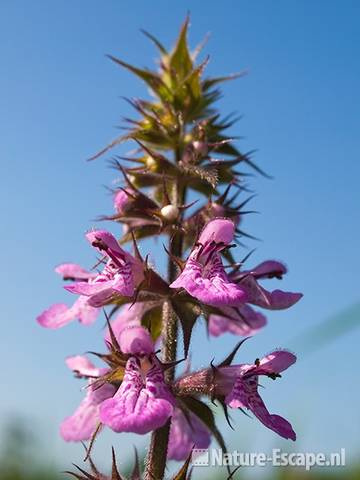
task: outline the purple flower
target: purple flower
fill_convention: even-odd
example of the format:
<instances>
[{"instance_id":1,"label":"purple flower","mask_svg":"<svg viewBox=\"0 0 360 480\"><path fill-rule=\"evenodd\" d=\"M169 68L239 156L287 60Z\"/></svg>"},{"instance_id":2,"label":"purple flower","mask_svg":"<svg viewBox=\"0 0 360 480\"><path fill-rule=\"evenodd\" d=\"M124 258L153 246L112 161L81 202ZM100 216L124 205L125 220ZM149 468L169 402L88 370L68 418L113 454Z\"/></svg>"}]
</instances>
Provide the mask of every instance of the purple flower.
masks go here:
<instances>
[{"instance_id":1,"label":"purple flower","mask_svg":"<svg viewBox=\"0 0 360 480\"><path fill-rule=\"evenodd\" d=\"M37 317L37 322L43 327L55 329L63 326L76 319L78 319L82 324L87 325L92 324L96 319L99 313L99 309L93 307L88 304L88 298L84 296L80 296L70 308L66 304L58 303L53 305L43 312ZM55 272L63 276L64 279L71 279L76 280L86 285L96 277L96 274L89 272L78 265L73 263L64 263L55 268Z\"/></svg>"},{"instance_id":2,"label":"purple flower","mask_svg":"<svg viewBox=\"0 0 360 480\"><path fill-rule=\"evenodd\" d=\"M124 377L121 385L114 397L104 401L100 407L100 420L116 432L131 432L141 434L145 434L164 425L173 413L175 401L173 396L165 383L163 371L158 361L154 355L149 355L144 357L130 357L127 362Z\"/></svg>"},{"instance_id":3,"label":"purple flower","mask_svg":"<svg viewBox=\"0 0 360 480\"><path fill-rule=\"evenodd\" d=\"M189 455L193 448L202 449L208 448L211 442L211 438L209 430L201 420L197 416L190 412L186 417L179 408L175 408L172 416L167 457L171 459L179 461L185 460Z\"/></svg>"},{"instance_id":4,"label":"purple flower","mask_svg":"<svg viewBox=\"0 0 360 480\"><path fill-rule=\"evenodd\" d=\"M241 336L252 336L265 326L267 322L266 317L261 313L254 310L248 305L245 304L238 307L222 307L218 310L222 313L210 314L208 323L209 333L214 336L218 336L226 332Z\"/></svg>"},{"instance_id":5,"label":"purple flower","mask_svg":"<svg viewBox=\"0 0 360 480\"><path fill-rule=\"evenodd\" d=\"M144 277L143 272L143 266L141 261L126 252L121 248L113 235L106 231L102 230L96 230L89 232L86 236L87 240L102 254L106 256L108 260L102 272L97 275L87 283L81 282L77 282L71 285L64 287L70 292L88 296L90 305L97 307L107 304L114 295L119 295L127 297L132 297L135 292L135 288L140 284Z\"/></svg>"},{"instance_id":6,"label":"purple flower","mask_svg":"<svg viewBox=\"0 0 360 480\"><path fill-rule=\"evenodd\" d=\"M225 403L232 408L244 408L248 409L267 427L286 439L296 440L296 435L290 423L281 416L269 413L265 405L258 392L258 380L260 375L268 376L275 379L283 371L296 362L296 356L289 352L284 350L279 350L269 354L262 359L257 361L253 364L246 364L222 367L219 368L217 381L217 392L225 397Z\"/></svg>"},{"instance_id":7,"label":"purple flower","mask_svg":"<svg viewBox=\"0 0 360 480\"><path fill-rule=\"evenodd\" d=\"M232 221L227 219L214 219L208 223L202 232L198 240L187 261L184 269L180 275L170 286L172 288L183 288L191 295L203 303L215 306L235 306L246 301L246 294L244 290L234 282L230 280L224 269L220 254L221 251L228 247L234 236L234 225Z\"/></svg>"},{"instance_id":8,"label":"purple flower","mask_svg":"<svg viewBox=\"0 0 360 480\"><path fill-rule=\"evenodd\" d=\"M104 371L95 367L86 357L80 356L76 356L67 358L66 362L69 368L75 372L78 376L82 376L90 378L86 390L86 394L79 406L71 416L66 418L62 423L60 427L60 433L65 441L82 441L89 440L94 433L99 423L99 407L102 402L114 395L116 389L113 385L105 383L103 386L93 385L97 377L101 375Z\"/></svg>"},{"instance_id":9,"label":"purple flower","mask_svg":"<svg viewBox=\"0 0 360 480\"><path fill-rule=\"evenodd\" d=\"M289 308L300 300L303 296L301 293L285 292L281 290L268 291L258 284L258 280L265 279L276 278L281 279L284 274L287 273L287 269L284 264L271 260L261 263L252 270L244 271L236 271L230 275L231 280L235 281L247 294L249 303L259 306L263 308L277 310Z\"/></svg>"}]
</instances>

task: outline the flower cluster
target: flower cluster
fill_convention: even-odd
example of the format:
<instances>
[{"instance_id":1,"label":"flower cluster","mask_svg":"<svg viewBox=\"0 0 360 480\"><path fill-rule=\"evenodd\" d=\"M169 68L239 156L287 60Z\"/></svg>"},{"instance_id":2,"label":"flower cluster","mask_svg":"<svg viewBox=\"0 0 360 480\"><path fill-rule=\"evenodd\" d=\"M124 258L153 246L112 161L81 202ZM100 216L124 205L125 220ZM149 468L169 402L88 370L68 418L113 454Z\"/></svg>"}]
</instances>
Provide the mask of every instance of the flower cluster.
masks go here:
<instances>
[{"instance_id":1,"label":"flower cluster","mask_svg":"<svg viewBox=\"0 0 360 480\"><path fill-rule=\"evenodd\" d=\"M242 338L254 335L267 325L266 315L256 309L280 310L289 308L301 298L301 293L265 289L263 281L281 278L288 271L284 264L274 260L268 260L252 268L244 268L245 261L236 263L231 249L250 235L241 230L249 197L238 203L238 196L247 191L244 174L237 169L241 163L261 172L247 155L239 152L224 131L233 123L214 113L213 104L219 96L217 85L228 78L203 78L206 61L196 67L187 45L187 20L173 50L169 52L153 37L149 35L161 52L161 71L142 70L113 57L114 61L140 77L153 90L156 100L130 100L131 104L140 115L140 119L128 120L128 132L100 153L130 138L137 143L136 153L130 157L115 157L112 164L123 175L124 183L113 192L114 213L101 218L122 225L118 239L107 230L98 228L88 232L85 237L98 256L96 264L89 271L74 263L60 264L55 270L67 283L64 288L77 297L72 306L57 302L39 315L37 321L43 328L58 329L77 319L84 325L92 324L104 308L108 326L104 334L104 352L95 354L104 364L100 367L93 364L88 357L77 355L66 358L66 364L76 377L86 380L85 395L77 409L61 423L60 432L65 441L91 441L104 427L118 433L130 432L142 435L154 431L144 478L162 479L167 459L186 461L193 448L207 448L214 437L224 447L224 442L208 402L222 406L227 417L227 409L247 409L265 426L284 438L294 440L296 435L290 423L279 415L269 413L258 391L260 375L275 379L297 360L293 353L280 349L250 363L233 364L236 348L222 363L194 372L189 364L181 376L176 372L178 327L183 330L184 356L188 357L194 324L205 318L208 333L216 337L227 332ZM139 252L138 242L145 238L153 238L161 234L168 236L169 276L165 279ZM204 196L203 206L192 211L195 202L186 204L186 195L190 190ZM186 478L188 463L185 463L177 478ZM136 166L124 167L123 158ZM125 245L133 242L133 253Z\"/></svg>"}]
</instances>

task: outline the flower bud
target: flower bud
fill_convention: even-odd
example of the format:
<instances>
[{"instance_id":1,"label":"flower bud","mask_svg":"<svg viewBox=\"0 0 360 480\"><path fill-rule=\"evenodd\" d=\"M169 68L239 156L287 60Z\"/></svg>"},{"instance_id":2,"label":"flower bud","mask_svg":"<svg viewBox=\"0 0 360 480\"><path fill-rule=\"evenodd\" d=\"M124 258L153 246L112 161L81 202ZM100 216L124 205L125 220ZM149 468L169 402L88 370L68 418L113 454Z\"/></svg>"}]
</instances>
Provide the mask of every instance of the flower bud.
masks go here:
<instances>
[{"instance_id":1,"label":"flower bud","mask_svg":"<svg viewBox=\"0 0 360 480\"><path fill-rule=\"evenodd\" d=\"M201 156L206 156L208 153L208 146L206 142L202 141L193 141L192 145L195 151L196 152Z\"/></svg>"},{"instance_id":2,"label":"flower bud","mask_svg":"<svg viewBox=\"0 0 360 480\"><path fill-rule=\"evenodd\" d=\"M170 204L168 204L162 208L160 212L163 218L168 221L171 222L173 222L178 218L179 214L179 208L174 205Z\"/></svg>"},{"instance_id":3,"label":"flower bud","mask_svg":"<svg viewBox=\"0 0 360 480\"><path fill-rule=\"evenodd\" d=\"M121 189L116 192L114 196L114 200L113 202L114 206L114 210L120 215L124 214L126 210L126 208L132 200L131 195L131 191L128 189L125 190Z\"/></svg>"},{"instance_id":4,"label":"flower bud","mask_svg":"<svg viewBox=\"0 0 360 480\"><path fill-rule=\"evenodd\" d=\"M223 206L215 202L212 202L209 206L209 213L215 217L225 217L226 215L226 208Z\"/></svg>"},{"instance_id":5,"label":"flower bud","mask_svg":"<svg viewBox=\"0 0 360 480\"><path fill-rule=\"evenodd\" d=\"M149 170L153 172L157 172L159 167L159 165L157 161L151 156L147 156L145 161L146 165L146 166Z\"/></svg>"}]
</instances>

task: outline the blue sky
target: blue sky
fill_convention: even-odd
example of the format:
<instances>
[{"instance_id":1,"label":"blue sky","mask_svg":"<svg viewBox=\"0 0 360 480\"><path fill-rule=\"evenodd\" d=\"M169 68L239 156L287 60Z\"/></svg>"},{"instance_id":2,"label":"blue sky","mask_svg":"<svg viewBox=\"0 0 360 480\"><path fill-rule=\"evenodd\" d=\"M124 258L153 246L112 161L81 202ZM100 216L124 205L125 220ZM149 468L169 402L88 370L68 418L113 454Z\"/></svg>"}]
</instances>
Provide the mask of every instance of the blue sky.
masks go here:
<instances>
[{"instance_id":1,"label":"blue sky","mask_svg":"<svg viewBox=\"0 0 360 480\"><path fill-rule=\"evenodd\" d=\"M153 65L155 49L138 31L141 27L155 34L166 44L171 44L187 11L191 11L190 43L194 46L210 31L211 37L206 50L210 55L209 74L227 74L247 68L249 75L226 86L219 106L225 114L236 110L244 116L232 132L243 137L238 146L245 151L256 148L256 162L274 176L273 182L256 176L252 185L259 195L251 205L262 213L246 220L245 228L263 239L253 257L254 262L269 258L283 259L291 270L282 288L304 291L304 300L291 310L269 314L269 327L245 345L238 359L250 361L275 347L287 346L297 334L359 300L357 274L360 268L359 247L359 97L358 80L360 71L358 22L360 7L357 1L242 1L174 2L116 1L34 2L4 0L0 7L1 56L0 97L1 226L2 268L1 278L2 320L0 359L3 367L0 403L0 427L11 415L21 415L32 429L39 429L47 443L51 461L62 466L79 459L81 448L64 444L57 437L57 423L74 409L82 394L80 387L67 371L62 360L67 355L101 347L102 321L87 329L74 324L55 332L42 330L35 322L36 315L52 302L70 299L53 272L53 266L65 260L91 265L95 256L82 237L97 215L111 211L111 200L104 187L113 181L113 173L102 159L89 164L84 161L116 135L115 125L131 111L119 96L146 96L145 87L104 57L107 52L139 65ZM360 329L308 357L298 350L299 362L286 373L281 382L270 383L264 394L270 409L292 419L299 439L295 447L282 442L258 423L237 414L238 430L228 435L231 447L257 451L275 445L292 449L328 451L346 447L352 456L360 452L356 434L359 425L357 367ZM195 365L209 363L209 352L221 359L237 339L228 336L204 346L204 328L199 325L195 333ZM104 460L110 440L116 445L128 444L124 436L114 438L107 434L97 446L99 457ZM159 247L152 257L164 255Z\"/></svg>"}]
</instances>

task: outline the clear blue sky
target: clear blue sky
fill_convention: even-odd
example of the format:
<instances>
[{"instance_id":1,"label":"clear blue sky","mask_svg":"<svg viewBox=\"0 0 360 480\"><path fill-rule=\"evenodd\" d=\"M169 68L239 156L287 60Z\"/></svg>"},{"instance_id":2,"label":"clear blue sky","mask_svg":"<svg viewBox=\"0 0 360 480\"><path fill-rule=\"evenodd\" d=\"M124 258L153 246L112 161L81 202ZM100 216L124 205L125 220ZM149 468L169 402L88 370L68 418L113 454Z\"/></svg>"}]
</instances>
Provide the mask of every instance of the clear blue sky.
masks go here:
<instances>
[{"instance_id":1,"label":"clear blue sky","mask_svg":"<svg viewBox=\"0 0 360 480\"><path fill-rule=\"evenodd\" d=\"M81 396L80 386L65 369L63 357L101 347L102 320L89 329L73 324L57 332L42 330L35 322L36 315L52 302L70 299L51 269L61 261L78 261L89 266L94 258L82 235L97 215L111 211L111 200L104 188L114 177L103 159L89 164L84 161L117 134L114 127L130 110L119 96L143 96L146 88L103 56L108 52L139 65L153 65L155 49L139 32L140 27L149 30L167 44L172 43L188 9L191 13L190 43L194 46L211 31L209 73L226 74L247 68L250 75L225 87L225 95L219 105L224 113L236 110L244 116L233 132L244 137L239 144L244 151L257 148L256 161L276 178L272 181L256 177L252 183L259 195L252 205L262 213L247 219L246 229L263 239L252 260L273 258L285 260L291 270L282 288L304 291L305 299L290 311L272 313L268 328L244 347L239 360L251 360L275 347L286 346L295 335L359 300L358 273L360 269L359 252L359 114L360 34L358 26L360 3L355 1L214 1L201 2L135 1L49 1L2 0L0 8L0 141L1 269L1 367L0 426L12 415L21 414L31 428L39 429L47 443L51 461L67 465L79 459L81 448L63 444L57 437L57 423L74 409ZM329 451L347 447L350 456L360 452L357 437L360 420L359 408L358 355L360 329L311 356L300 359L278 382L269 384L264 395L271 409L291 419L300 439L291 449ZM256 422L237 414L238 431L228 436L233 448L261 450L272 445L286 445ZM202 326L196 332L197 353L193 362L206 364L214 354L220 359L236 340L227 336L204 347ZM128 445L127 436L107 437L117 446ZM103 462L107 453L105 441L100 441L96 449Z\"/></svg>"}]
</instances>

